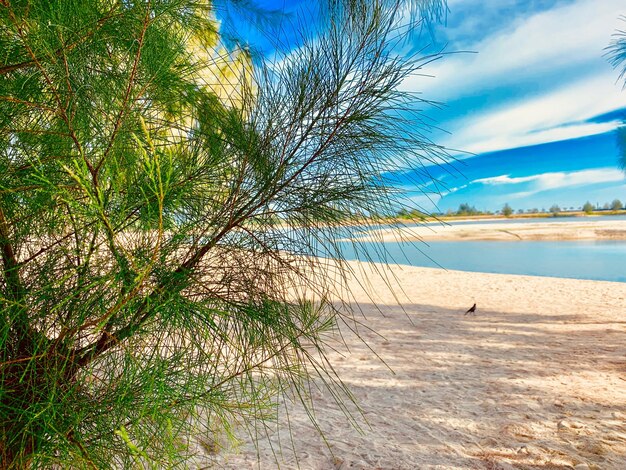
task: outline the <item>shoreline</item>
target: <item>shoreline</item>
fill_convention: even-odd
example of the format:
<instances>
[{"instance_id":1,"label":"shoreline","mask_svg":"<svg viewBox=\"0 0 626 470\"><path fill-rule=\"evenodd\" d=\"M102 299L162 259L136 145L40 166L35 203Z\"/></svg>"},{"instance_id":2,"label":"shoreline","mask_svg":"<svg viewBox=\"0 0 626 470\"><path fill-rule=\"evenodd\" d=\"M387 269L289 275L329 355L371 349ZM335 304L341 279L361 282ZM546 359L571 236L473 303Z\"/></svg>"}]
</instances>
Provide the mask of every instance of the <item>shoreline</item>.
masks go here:
<instances>
[{"instance_id":1,"label":"shoreline","mask_svg":"<svg viewBox=\"0 0 626 470\"><path fill-rule=\"evenodd\" d=\"M544 279L547 281L554 280L556 281L565 280L563 281L610 283L622 286L626 286L626 281L601 279L594 279L548 275L531 274L509 273L490 272L484 271L473 271L457 269L448 269L444 267L421 266L417 266L406 264L396 263L392 265L395 269L416 268L422 270L428 270L423 274L428 275L430 271L435 272L442 271L448 273L455 273L471 275L504 276L509 276L513 278L520 278L523 280L528 278L533 279ZM383 263L369 263L367 264L379 265L383 265ZM351 263L362 263L359 261L348 261Z\"/></svg>"},{"instance_id":2,"label":"shoreline","mask_svg":"<svg viewBox=\"0 0 626 470\"><path fill-rule=\"evenodd\" d=\"M444 240L449 241L534 241L560 240L564 241L585 240L626 240L626 220L596 220L522 223L513 221L509 223L489 223L454 225L448 225L404 227L389 229L371 229L370 234L358 238L359 241L375 241L379 242Z\"/></svg>"}]
</instances>

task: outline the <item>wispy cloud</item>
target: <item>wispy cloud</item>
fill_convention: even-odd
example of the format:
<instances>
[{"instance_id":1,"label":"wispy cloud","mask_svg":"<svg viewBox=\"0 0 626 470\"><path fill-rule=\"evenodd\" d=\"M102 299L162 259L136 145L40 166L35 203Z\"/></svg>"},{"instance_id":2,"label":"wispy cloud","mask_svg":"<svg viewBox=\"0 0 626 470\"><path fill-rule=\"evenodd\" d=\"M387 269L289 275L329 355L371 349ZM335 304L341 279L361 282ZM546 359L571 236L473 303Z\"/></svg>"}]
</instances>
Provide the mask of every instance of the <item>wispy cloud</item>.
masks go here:
<instances>
[{"instance_id":1,"label":"wispy cloud","mask_svg":"<svg viewBox=\"0 0 626 470\"><path fill-rule=\"evenodd\" d=\"M586 78L556 91L550 92L530 100L521 99L506 105L502 109L490 110L450 123L457 130L448 141L447 145L453 148L461 148L466 151L478 153L568 139L608 132L616 127L617 121L600 123L584 122L598 115L609 112L626 104L626 94L611 81L613 76L611 71L605 72ZM581 124L571 125L575 120Z\"/></svg>"},{"instance_id":2,"label":"wispy cloud","mask_svg":"<svg viewBox=\"0 0 626 470\"><path fill-rule=\"evenodd\" d=\"M503 24L502 29L482 40L465 45L465 50L477 53L457 53L433 64L428 71L435 79L426 79L422 76L412 77L403 84L406 89L422 91L431 98L448 101L479 89L487 89L518 81L526 77L535 77L564 68L569 68L599 59L609 42L612 31L619 25L618 17L626 11L622 0L579 0L572 3L535 14L525 18L511 18ZM483 7L482 0L475 5ZM563 76L561 80L566 81L569 77Z\"/></svg>"},{"instance_id":3,"label":"wispy cloud","mask_svg":"<svg viewBox=\"0 0 626 470\"><path fill-rule=\"evenodd\" d=\"M616 168L600 168L596 169L568 172L555 172L519 177L513 177L506 175L476 179L471 184L479 184L496 186L501 185L525 185L525 191L511 194L511 196L526 197L537 193L543 191L593 184L619 182L624 181L624 173Z\"/></svg>"},{"instance_id":4,"label":"wispy cloud","mask_svg":"<svg viewBox=\"0 0 626 470\"><path fill-rule=\"evenodd\" d=\"M595 116L626 106L626 94L616 82L617 75L603 57L604 49L609 42L613 29L619 25L618 16L626 12L623 0L577 0L525 17L516 17L495 33L466 46L478 54L458 54L449 56L430 67L429 72L436 78L412 77L403 84L406 89L423 91L426 97L446 102L467 100L474 96L480 96L485 98L455 114L464 116L441 124L452 134L441 142L450 148L476 153L526 146L602 133L613 129L617 122L584 122ZM458 0L450 5L453 11L456 4L477 3L473 0Z\"/></svg>"},{"instance_id":5,"label":"wispy cloud","mask_svg":"<svg viewBox=\"0 0 626 470\"><path fill-rule=\"evenodd\" d=\"M532 181L536 181L540 175L536 175L525 177L512 177L509 175L499 175L499 176L483 178L476 179L471 183L480 184L490 185L513 184L517 184L524 183Z\"/></svg>"}]
</instances>

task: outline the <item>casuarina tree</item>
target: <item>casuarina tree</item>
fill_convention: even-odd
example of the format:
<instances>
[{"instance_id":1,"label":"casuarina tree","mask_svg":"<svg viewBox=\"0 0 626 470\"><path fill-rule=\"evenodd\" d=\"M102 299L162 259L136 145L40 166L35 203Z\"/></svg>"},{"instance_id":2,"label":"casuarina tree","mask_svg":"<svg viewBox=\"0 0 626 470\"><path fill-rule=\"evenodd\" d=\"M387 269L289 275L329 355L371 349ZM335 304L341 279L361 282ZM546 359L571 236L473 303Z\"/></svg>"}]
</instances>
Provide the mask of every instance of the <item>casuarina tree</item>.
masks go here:
<instances>
[{"instance_id":1,"label":"casuarina tree","mask_svg":"<svg viewBox=\"0 0 626 470\"><path fill-rule=\"evenodd\" d=\"M188 436L214 437L235 422L253 423L271 415L276 395L291 389L305 401L308 380L316 375L339 396L342 388L325 356L339 323L352 324L349 306L330 302L348 269L337 234L346 239L376 214L383 220L397 212L399 195L387 173L397 167L410 168L440 160L441 152L422 135L426 128L416 110L417 98L398 87L430 58L402 58L394 50L422 19L429 21L444 13L440 1L330 0L316 4L314 24L293 20L296 40L283 50L277 46L269 59L220 34L217 7L257 24L261 35L277 25L275 16L247 2L183 0L0 0L0 401L0 468L129 468L134 465L185 467Z\"/></svg>"}]
</instances>

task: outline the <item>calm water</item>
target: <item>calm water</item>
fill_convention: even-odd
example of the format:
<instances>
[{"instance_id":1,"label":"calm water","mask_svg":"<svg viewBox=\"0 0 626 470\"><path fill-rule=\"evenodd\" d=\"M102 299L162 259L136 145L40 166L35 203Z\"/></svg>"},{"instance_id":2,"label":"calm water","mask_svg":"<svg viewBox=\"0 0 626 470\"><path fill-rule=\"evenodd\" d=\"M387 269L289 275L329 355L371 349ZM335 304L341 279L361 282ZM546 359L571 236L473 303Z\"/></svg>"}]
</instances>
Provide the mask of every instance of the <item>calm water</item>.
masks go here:
<instances>
[{"instance_id":1,"label":"calm water","mask_svg":"<svg viewBox=\"0 0 626 470\"><path fill-rule=\"evenodd\" d=\"M481 241L434 241L426 243L414 243L392 242L385 243L387 255L375 249L371 243L361 242L363 248L356 254L353 246L347 242L341 244L342 250L348 259L356 259L403 264L426 267L441 267L446 269L479 272L517 274L626 282L626 241L517 241L513 242Z\"/></svg>"},{"instance_id":2,"label":"calm water","mask_svg":"<svg viewBox=\"0 0 626 470\"><path fill-rule=\"evenodd\" d=\"M558 277L626 282L626 240L613 241L604 240L600 241L438 241L420 242L386 242L382 250L380 244L360 241L355 245L348 241L341 241L329 249L327 243L318 244L316 256L336 257L336 250L340 250L346 259L355 260L393 263L423 267L437 267L451 270ZM572 218L568 217L513 220L514 223L590 222L595 221L626 220L626 216L617 216ZM338 230L319 238L323 239L341 239L366 237L370 229L390 227L383 225L364 227L354 227L349 230ZM508 220L493 221L457 221L454 225L493 223L512 223Z\"/></svg>"}]
</instances>

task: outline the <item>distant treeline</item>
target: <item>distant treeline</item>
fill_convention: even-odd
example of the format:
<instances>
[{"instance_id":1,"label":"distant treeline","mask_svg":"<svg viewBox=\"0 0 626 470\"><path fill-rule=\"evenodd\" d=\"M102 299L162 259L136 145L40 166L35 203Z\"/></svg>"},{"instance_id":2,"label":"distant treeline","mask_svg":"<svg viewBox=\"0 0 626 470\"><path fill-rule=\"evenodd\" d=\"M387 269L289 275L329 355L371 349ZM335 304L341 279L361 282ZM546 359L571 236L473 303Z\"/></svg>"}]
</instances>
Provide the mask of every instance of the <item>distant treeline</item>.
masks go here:
<instances>
[{"instance_id":1,"label":"distant treeline","mask_svg":"<svg viewBox=\"0 0 626 470\"><path fill-rule=\"evenodd\" d=\"M515 215L522 215L526 214L531 215L550 215L555 216L566 213L582 212L589 214L596 212L614 212L626 209L620 199L614 199L611 203L607 202L602 205L598 203L594 204L588 201L581 206L577 207L571 206L561 206L557 204L553 204L548 210L544 207L527 209L521 208L515 209L507 203L500 210L494 211L483 211L476 209L476 207L467 203L462 203L456 211L450 209L444 213L440 212L431 214L415 209L409 210L405 208L398 210L397 217L401 219L425 219L433 216L458 217L478 216L501 215L508 217Z\"/></svg>"}]
</instances>

